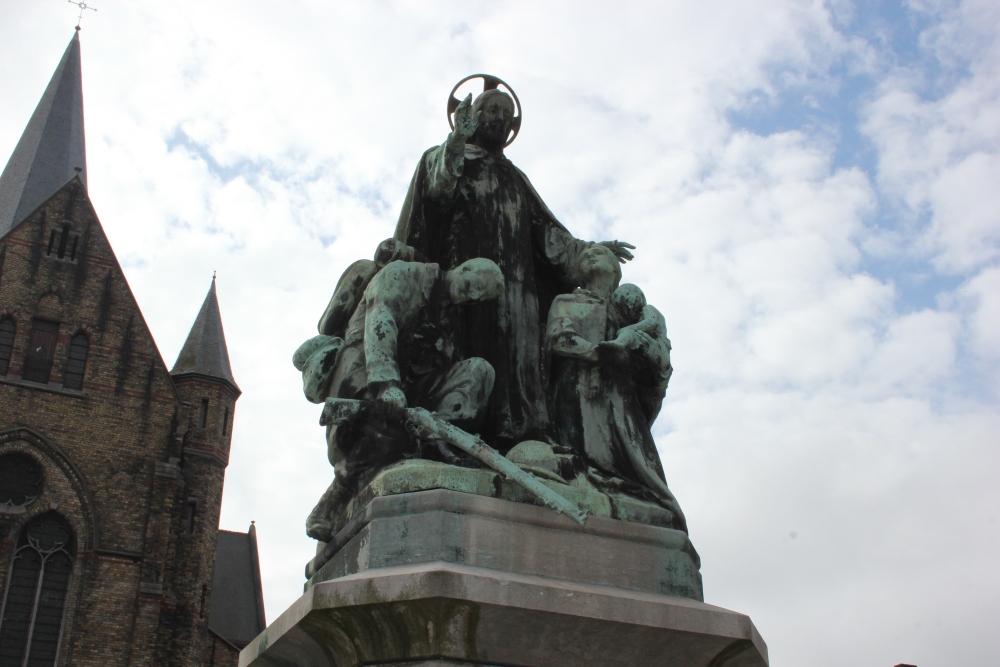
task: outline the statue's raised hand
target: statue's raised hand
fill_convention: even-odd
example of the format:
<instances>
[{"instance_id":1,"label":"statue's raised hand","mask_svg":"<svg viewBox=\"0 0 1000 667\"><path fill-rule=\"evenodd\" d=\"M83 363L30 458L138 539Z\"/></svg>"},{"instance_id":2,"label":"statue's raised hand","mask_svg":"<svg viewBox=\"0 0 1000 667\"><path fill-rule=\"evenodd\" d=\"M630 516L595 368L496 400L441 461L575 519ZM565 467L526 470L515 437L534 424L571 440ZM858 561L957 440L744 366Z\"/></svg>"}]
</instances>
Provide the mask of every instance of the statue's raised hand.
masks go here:
<instances>
[{"instance_id":1,"label":"statue's raised hand","mask_svg":"<svg viewBox=\"0 0 1000 667\"><path fill-rule=\"evenodd\" d=\"M474 116L472 110L472 97L471 93L459 104L454 113L454 125L455 123L454 135L464 143L473 136L477 128L481 112L477 112Z\"/></svg>"},{"instance_id":2,"label":"statue's raised hand","mask_svg":"<svg viewBox=\"0 0 1000 667\"><path fill-rule=\"evenodd\" d=\"M629 243L616 240L612 241L607 241L597 243L608 248L615 254L620 263L624 264L625 262L634 258L633 254L628 250L634 250L637 248Z\"/></svg>"}]
</instances>

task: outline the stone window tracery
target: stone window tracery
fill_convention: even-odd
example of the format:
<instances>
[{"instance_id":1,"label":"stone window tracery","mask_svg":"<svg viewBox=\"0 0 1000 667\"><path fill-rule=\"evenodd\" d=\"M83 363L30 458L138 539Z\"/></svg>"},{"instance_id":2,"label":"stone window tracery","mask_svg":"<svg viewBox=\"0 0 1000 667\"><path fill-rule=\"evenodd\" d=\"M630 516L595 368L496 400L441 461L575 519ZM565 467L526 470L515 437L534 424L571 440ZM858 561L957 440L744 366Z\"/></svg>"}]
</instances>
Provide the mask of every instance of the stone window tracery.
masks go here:
<instances>
[{"instance_id":1,"label":"stone window tracery","mask_svg":"<svg viewBox=\"0 0 1000 667\"><path fill-rule=\"evenodd\" d=\"M67 389L80 390L83 386L83 381L86 365L89 347L89 341L86 335L82 332L75 335L72 339L69 346L69 351L64 376L63 386Z\"/></svg>"},{"instance_id":2,"label":"stone window tracery","mask_svg":"<svg viewBox=\"0 0 1000 667\"><path fill-rule=\"evenodd\" d=\"M48 512L31 520L21 532L6 585L0 629L0 667L52 667L56 663L61 637L64 612L76 549L74 533L66 520L55 512Z\"/></svg>"}]
</instances>

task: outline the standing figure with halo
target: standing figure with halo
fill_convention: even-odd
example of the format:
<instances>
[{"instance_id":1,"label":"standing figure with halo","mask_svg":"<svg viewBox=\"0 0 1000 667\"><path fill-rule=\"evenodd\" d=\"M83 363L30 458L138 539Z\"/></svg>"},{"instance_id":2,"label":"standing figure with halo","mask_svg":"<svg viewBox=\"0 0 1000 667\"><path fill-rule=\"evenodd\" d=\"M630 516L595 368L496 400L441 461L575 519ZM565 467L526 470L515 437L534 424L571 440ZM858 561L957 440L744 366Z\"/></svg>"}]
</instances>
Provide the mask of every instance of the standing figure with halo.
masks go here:
<instances>
[{"instance_id":1,"label":"standing figure with halo","mask_svg":"<svg viewBox=\"0 0 1000 667\"><path fill-rule=\"evenodd\" d=\"M549 306L556 295L569 292L581 283L576 271L580 254L595 243L577 240L554 216L523 173L503 153L518 134L522 117L519 100L513 90L498 77L477 73L457 83L448 99L448 117L452 130L444 143L425 152L417 166L396 227L395 238L419 251L446 270L478 256L496 262L505 277L506 291L498 300L467 308L463 313L457 342L464 356L487 359L497 374L482 437L503 452L522 440L550 438L550 424L542 376L542 333ZM461 102L453 95L463 83L481 77L485 89L473 102L471 93ZM621 262L632 258L630 243L603 242Z\"/></svg>"}]
</instances>

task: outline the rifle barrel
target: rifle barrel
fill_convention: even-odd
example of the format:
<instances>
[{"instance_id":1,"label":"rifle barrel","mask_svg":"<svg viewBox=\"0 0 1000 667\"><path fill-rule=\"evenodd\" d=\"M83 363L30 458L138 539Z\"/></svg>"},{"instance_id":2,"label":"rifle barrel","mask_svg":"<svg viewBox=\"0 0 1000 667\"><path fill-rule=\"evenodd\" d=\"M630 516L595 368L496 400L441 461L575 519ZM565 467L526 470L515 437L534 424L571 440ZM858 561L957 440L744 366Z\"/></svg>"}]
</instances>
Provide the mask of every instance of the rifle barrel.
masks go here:
<instances>
[{"instance_id":1,"label":"rifle barrel","mask_svg":"<svg viewBox=\"0 0 1000 667\"><path fill-rule=\"evenodd\" d=\"M424 408L408 408L406 412L409 421L471 455L502 475L520 485L537 497L546 505L558 512L565 514L581 525L585 524L588 513L580 508L502 455L479 438L435 416Z\"/></svg>"},{"instance_id":2,"label":"rifle barrel","mask_svg":"<svg viewBox=\"0 0 1000 667\"><path fill-rule=\"evenodd\" d=\"M424 408L415 407L405 409L406 420L422 431L447 442L477 459L490 468L523 487L552 509L568 516L583 526L588 515L587 511L580 508L502 455L479 438L439 418ZM360 400L329 397L326 401L320 423L324 425L340 422L356 415L362 405Z\"/></svg>"}]
</instances>

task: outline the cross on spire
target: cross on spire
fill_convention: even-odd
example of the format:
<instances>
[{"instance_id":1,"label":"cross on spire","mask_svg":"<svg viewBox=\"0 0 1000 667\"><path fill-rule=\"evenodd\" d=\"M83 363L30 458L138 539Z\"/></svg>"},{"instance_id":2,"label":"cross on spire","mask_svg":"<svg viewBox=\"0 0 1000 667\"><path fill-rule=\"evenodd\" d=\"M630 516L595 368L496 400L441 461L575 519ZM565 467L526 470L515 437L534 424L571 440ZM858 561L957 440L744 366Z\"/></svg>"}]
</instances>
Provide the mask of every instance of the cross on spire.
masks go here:
<instances>
[{"instance_id":1,"label":"cross on spire","mask_svg":"<svg viewBox=\"0 0 1000 667\"><path fill-rule=\"evenodd\" d=\"M75 29L80 30L80 24L82 20L83 12L88 9L96 12L97 9L88 5L84 0L66 0L71 4L73 4L79 7L78 23Z\"/></svg>"}]
</instances>

